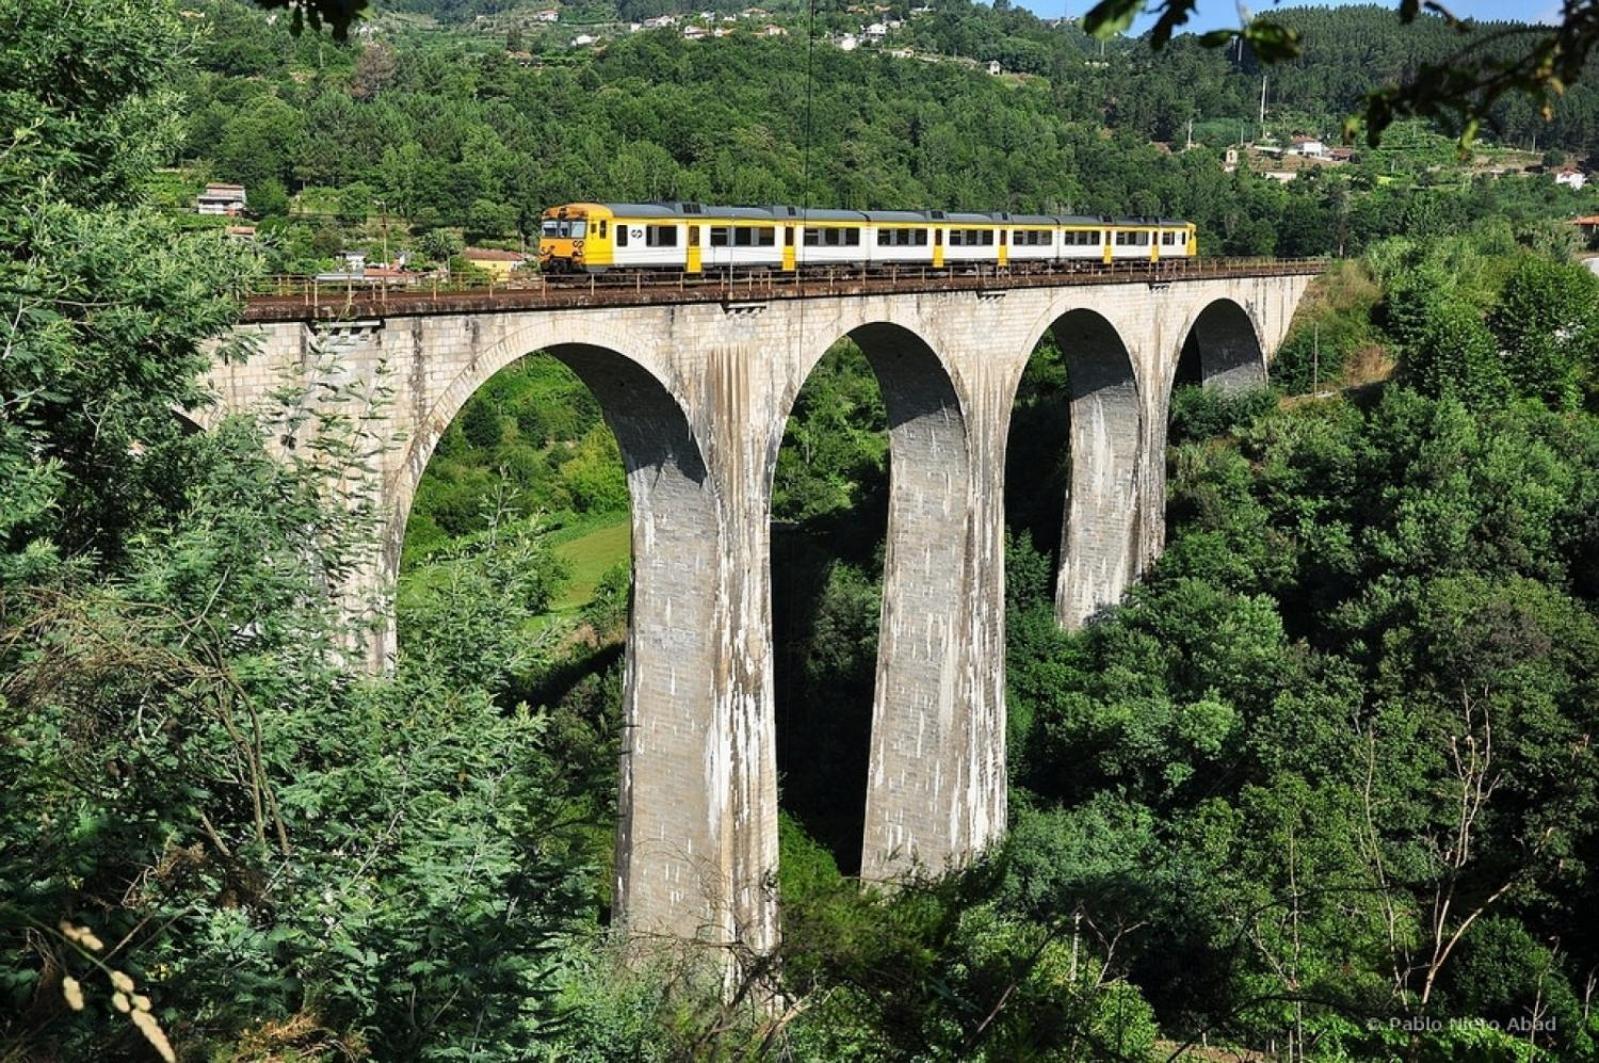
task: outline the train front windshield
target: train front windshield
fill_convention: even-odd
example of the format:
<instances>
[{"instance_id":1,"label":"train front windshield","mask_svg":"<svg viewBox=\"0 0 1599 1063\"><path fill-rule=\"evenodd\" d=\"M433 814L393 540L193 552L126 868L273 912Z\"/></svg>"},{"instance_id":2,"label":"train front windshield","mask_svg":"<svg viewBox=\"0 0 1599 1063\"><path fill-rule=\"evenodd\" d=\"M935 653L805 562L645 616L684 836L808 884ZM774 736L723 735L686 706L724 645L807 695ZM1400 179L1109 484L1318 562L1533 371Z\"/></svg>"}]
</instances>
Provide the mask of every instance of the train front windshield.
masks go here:
<instances>
[{"instance_id":1,"label":"train front windshield","mask_svg":"<svg viewBox=\"0 0 1599 1063\"><path fill-rule=\"evenodd\" d=\"M585 237L587 225L586 221L581 219L570 220L564 219L547 219L542 222L541 234L543 238L564 239L581 239Z\"/></svg>"}]
</instances>

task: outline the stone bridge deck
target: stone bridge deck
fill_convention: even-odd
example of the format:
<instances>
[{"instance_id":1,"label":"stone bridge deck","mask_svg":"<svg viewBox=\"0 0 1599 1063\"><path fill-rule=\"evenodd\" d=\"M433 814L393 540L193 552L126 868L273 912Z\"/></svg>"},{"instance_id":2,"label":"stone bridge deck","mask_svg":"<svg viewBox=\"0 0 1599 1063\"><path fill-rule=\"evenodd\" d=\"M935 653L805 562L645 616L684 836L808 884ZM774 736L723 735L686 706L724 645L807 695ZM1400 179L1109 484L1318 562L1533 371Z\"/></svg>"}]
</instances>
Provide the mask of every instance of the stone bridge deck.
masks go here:
<instances>
[{"instance_id":1,"label":"stone bridge deck","mask_svg":"<svg viewBox=\"0 0 1599 1063\"><path fill-rule=\"evenodd\" d=\"M1013 405L1025 367L1044 336L1052 335L1068 365L1070 468L1055 593L1060 623L1075 627L1115 601L1159 554L1164 538L1166 428L1177 363L1188 350L1207 386L1225 389L1259 383L1319 262L1200 260L1032 274L933 276L929 274L540 279L467 291L296 284L251 299L245 319L249 356L216 363L207 381L218 402L194 414L204 424L230 412L271 411L289 393L316 407L326 395L374 395L364 423L381 441L369 464L383 538L347 596L371 604L370 664L385 668L394 653L391 595L412 500L439 439L475 391L506 365L538 351L563 361L589 386L615 435L628 473L633 529L633 585L623 694L627 741L620 767L616 918L630 933L742 943L761 954L776 942L777 791L770 588L770 490L788 416L808 376L830 347L847 337L862 349L880 385L889 426L889 511L862 856L863 876L877 879L964 863L1002 834L1006 821L1004 542L1005 459Z\"/></svg>"},{"instance_id":2,"label":"stone bridge deck","mask_svg":"<svg viewBox=\"0 0 1599 1063\"><path fill-rule=\"evenodd\" d=\"M320 282L304 277L271 277L260 292L249 296L243 320L253 323L336 320L365 317L596 307L618 307L804 299L877 294L917 294L956 291L1005 291L1018 289L1186 282L1204 280L1307 276L1325 271L1326 259L1198 258L1148 262L1120 262L1032 272L1005 271L952 274L923 268L862 271L840 270L800 275L763 272L702 274L646 274L638 272L571 277L535 275L510 281L472 285L430 283L405 285L368 282Z\"/></svg>"}]
</instances>

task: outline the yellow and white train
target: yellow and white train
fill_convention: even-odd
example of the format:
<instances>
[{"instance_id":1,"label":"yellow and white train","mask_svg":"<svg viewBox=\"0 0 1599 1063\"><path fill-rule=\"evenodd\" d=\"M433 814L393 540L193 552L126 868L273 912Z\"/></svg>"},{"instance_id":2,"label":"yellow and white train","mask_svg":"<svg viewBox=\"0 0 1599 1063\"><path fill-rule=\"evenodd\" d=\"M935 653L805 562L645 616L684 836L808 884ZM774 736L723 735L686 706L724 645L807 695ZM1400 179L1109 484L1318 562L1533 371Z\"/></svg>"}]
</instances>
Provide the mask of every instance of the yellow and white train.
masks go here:
<instances>
[{"instance_id":1,"label":"yellow and white train","mask_svg":"<svg viewBox=\"0 0 1599 1063\"><path fill-rule=\"evenodd\" d=\"M594 273L618 270L659 270L693 274L728 270L802 271L823 267L879 268L918 267L955 271L988 267L1018 270L1056 268L1062 265L1189 258L1197 254L1196 226L1181 219L966 213L938 211L848 211L792 207L729 207L684 203L577 203L550 208L543 213L538 255L541 268L548 273Z\"/></svg>"}]
</instances>

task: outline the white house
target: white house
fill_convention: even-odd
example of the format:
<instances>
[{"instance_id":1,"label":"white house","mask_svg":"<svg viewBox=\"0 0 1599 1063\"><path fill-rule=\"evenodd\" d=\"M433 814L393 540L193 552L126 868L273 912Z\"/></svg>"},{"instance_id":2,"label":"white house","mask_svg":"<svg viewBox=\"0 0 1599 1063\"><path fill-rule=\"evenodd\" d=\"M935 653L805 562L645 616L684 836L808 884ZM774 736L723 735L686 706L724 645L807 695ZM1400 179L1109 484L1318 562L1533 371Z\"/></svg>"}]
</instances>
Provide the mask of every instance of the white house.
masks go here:
<instances>
[{"instance_id":1,"label":"white house","mask_svg":"<svg viewBox=\"0 0 1599 1063\"><path fill-rule=\"evenodd\" d=\"M787 30L782 26L775 24L767 24L760 33L767 37L778 37L787 36Z\"/></svg>"},{"instance_id":2,"label":"white house","mask_svg":"<svg viewBox=\"0 0 1599 1063\"><path fill-rule=\"evenodd\" d=\"M878 22L870 24L866 27L865 32L866 37L874 41L883 39L887 34L887 28L885 24Z\"/></svg>"},{"instance_id":3,"label":"white house","mask_svg":"<svg viewBox=\"0 0 1599 1063\"><path fill-rule=\"evenodd\" d=\"M703 27L696 24L691 24L684 27L682 31L682 35L685 39L692 40L702 39L708 35L708 31Z\"/></svg>"},{"instance_id":4,"label":"white house","mask_svg":"<svg viewBox=\"0 0 1599 1063\"><path fill-rule=\"evenodd\" d=\"M1583 188L1587 181L1587 175L1574 166L1568 165L1558 170L1555 174L1555 180L1556 184L1576 190Z\"/></svg>"},{"instance_id":5,"label":"white house","mask_svg":"<svg viewBox=\"0 0 1599 1063\"><path fill-rule=\"evenodd\" d=\"M855 50L859 45L859 40L853 35L846 35L839 40L837 46L842 50L847 52Z\"/></svg>"},{"instance_id":6,"label":"white house","mask_svg":"<svg viewBox=\"0 0 1599 1063\"><path fill-rule=\"evenodd\" d=\"M241 185L213 183L206 186L196 199L196 209L198 214L213 215L237 215L243 212L247 204L245 188Z\"/></svg>"},{"instance_id":7,"label":"white house","mask_svg":"<svg viewBox=\"0 0 1599 1063\"><path fill-rule=\"evenodd\" d=\"M578 35L572 39L571 47L586 47L598 42L599 37L585 33Z\"/></svg>"},{"instance_id":8,"label":"white house","mask_svg":"<svg viewBox=\"0 0 1599 1063\"><path fill-rule=\"evenodd\" d=\"M553 9L546 9L535 12L530 16L531 20L536 22L555 23L559 21L559 10Z\"/></svg>"},{"instance_id":9,"label":"white house","mask_svg":"<svg viewBox=\"0 0 1599 1063\"><path fill-rule=\"evenodd\" d=\"M1000 62L996 60L992 60L987 63L986 68L989 75L994 76L999 76L1002 72L1002 66Z\"/></svg>"},{"instance_id":10,"label":"white house","mask_svg":"<svg viewBox=\"0 0 1599 1063\"><path fill-rule=\"evenodd\" d=\"M1303 136L1294 136L1287 153L1316 158L1323 157L1326 153L1326 147L1319 139Z\"/></svg>"}]
</instances>

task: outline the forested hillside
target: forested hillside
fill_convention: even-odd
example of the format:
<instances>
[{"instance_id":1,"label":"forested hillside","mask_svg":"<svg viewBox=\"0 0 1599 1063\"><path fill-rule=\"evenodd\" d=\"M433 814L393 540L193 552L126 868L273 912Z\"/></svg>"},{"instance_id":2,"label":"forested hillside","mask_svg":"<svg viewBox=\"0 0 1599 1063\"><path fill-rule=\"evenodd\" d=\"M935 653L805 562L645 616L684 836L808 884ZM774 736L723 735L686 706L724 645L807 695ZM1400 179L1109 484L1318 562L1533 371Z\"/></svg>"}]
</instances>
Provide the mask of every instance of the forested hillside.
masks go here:
<instances>
[{"instance_id":1,"label":"forested hillside","mask_svg":"<svg viewBox=\"0 0 1599 1063\"><path fill-rule=\"evenodd\" d=\"M1166 1059L1195 1048L1279 1059L1584 1060L1599 1054L1599 955L1587 926L1599 903L1599 280L1574 261L1569 215L1592 207L1542 174L1493 178L1455 160L1446 135L1411 126L1381 152L1286 184L1222 170L1219 152L1259 100L1253 62L1188 47L1155 58L1130 41L1098 50L1019 11L941 3L913 31L973 59L989 46L1042 56L1032 77L817 47L812 120L804 120L804 46L796 40L631 34L561 64L524 66L471 19L502 4L392 4L376 35L343 48L234 4L12 0L0 70L0 339L0 1059ZM542 205L565 199L658 195L825 203L1161 211L1195 218L1205 252L1346 253L1313 287L1273 368L1276 390L1225 397L1185 388L1172 403L1167 552L1143 583L1084 632L1058 631L1049 609L1067 467L1067 373L1052 340L1035 352L1013 412L1006 511L1011 837L970 872L878 891L854 882L878 623L888 459L885 412L867 361L843 342L801 391L778 462L772 534L782 803L783 951L754 996L727 1000L716 972L673 957L625 968L607 931L626 609L626 492L614 442L578 381L536 354L500 373L448 428L411 515L400 601L401 655L393 678L354 680L341 653L353 633L324 593L355 562L376 515L343 493L367 450L360 394L338 395L319 442L279 460L265 449L310 414L294 402L199 433L171 413L201 401L196 381L254 277L388 242L445 261L469 238L515 246ZM1372 9L1300 12L1312 50L1278 73L1288 129L1329 133L1365 80L1421 56ZM247 181L260 232L243 244L187 210L204 179ZM1581 89L1539 140L1586 152ZM1199 148L1155 147L1194 117Z\"/></svg>"},{"instance_id":2,"label":"forested hillside","mask_svg":"<svg viewBox=\"0 0 1599 1063\"><path fill-rule=\"evenodd\" d=\"M1392 32L1391 14L1374 8L1288 12L1329 55L1275 70L1267 128L1256 125L1260 85L1256 64L1184 42L1156 57L1138 43L1119 43L1100 59L1070 27L1049 31L1027 14L954 3L903 23L906 46L980 59L1007 41L1048 42L1051 56L1039 75L992 77L967 64L891 58L882 48L844 52L825 42L754 36L745 25L724 40L686 41L673 29L618 34L595 49L571 49L562 28L533 67L511 58L504 32L421 30L395 23L347 49L271 31L259 13L230 2L204 5L212 39L185 85L188 183L173 182L173 204L186 203L201 178L243 181L265 223L275 270L309 270L352 242L376 254L410 245L420 258L446 258L462 238L519 244L546 205L585 199L682 199L748 203L799 202L854 208L923 207L1166 214L1196 220L1208 253L1314 254L1357 250L1379 233L1500 213L1564 216L1590 203L1543 178L1495 181L1457 164L1449 138L1396 129L1386 147L1287 185L1223 169L1221 152L1239 140L1315 133L1332 142L1361 85L1430 53L1431 29ZM1547 127L1533 115L1510 119L1499 143L1588 154L1596 112L1586 87L1577 86ZM1186 143L1190 119L1198 148L1175 152Z\"/></svg>"}]
</instances>

